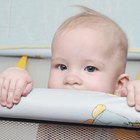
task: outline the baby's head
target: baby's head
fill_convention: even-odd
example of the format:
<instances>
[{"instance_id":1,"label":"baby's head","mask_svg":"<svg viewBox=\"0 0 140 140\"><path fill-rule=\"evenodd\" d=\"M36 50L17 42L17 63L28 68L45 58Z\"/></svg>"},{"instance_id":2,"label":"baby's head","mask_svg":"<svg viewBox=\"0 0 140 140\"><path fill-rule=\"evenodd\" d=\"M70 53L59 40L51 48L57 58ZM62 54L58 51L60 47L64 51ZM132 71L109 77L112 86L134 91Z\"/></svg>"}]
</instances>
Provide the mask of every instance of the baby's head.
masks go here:
<instances>
[{"instance_id":1,"label":"baby's head","mask_svg":"<svg viewBox=\"0 0 140 140\"><path fill-rule=\"evenodd\" d=\"M75 16L71 17L62 24L58 29L54 37L52 44L52 53L51 68L49 81L48 88L61 88L91 90L103 92L114 93L117 89L121 87L127 79L126 75L124 74L125 70L127 54L128 45L126 35L118 25L113 21L107 17L97 12L90 9L83 7L84 11L79 14Z\"/></svg>"}]
</instances>

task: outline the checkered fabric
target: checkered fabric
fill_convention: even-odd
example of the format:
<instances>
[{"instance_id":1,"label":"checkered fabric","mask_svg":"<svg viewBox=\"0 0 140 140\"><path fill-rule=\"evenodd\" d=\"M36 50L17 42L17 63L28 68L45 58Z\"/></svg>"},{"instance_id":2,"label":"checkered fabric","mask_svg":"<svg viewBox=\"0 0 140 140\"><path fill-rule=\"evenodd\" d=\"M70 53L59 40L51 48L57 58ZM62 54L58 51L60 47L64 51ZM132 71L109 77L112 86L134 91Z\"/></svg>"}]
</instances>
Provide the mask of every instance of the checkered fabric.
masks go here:
<instances>
[{"instance_id":1,"label":"checkered fabric","mask_svg":"<svg viewBox=\"0 0 140 140\"><path fill-rule=\"evenodd\" d=\"M45 122L41 122L25 120L17 120L1 119L0 122L0 140L140 140L140 129L119 128L111 127L92 126L75 124L57 123Z\"/></svg>"}]
</instances>

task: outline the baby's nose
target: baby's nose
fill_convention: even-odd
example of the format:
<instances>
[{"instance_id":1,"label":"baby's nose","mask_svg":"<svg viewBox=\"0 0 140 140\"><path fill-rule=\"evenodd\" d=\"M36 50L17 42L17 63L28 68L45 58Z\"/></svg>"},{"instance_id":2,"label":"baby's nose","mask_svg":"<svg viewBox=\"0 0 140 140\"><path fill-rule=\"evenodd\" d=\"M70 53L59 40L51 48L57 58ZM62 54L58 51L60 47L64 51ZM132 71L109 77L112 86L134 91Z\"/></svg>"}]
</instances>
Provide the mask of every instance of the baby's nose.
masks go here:
<instances>
[{"instance_id":1,"label":"baby's nose","mask_svg":"<svg viewBox=\"0 0 140 140\"><path fill-rule=\"evenodd\" d=\"M81 85L82 83L82 81L80 77L75 75L67 75L64 79L64 84L69 85Z\"/></svg>"}]
</instances>

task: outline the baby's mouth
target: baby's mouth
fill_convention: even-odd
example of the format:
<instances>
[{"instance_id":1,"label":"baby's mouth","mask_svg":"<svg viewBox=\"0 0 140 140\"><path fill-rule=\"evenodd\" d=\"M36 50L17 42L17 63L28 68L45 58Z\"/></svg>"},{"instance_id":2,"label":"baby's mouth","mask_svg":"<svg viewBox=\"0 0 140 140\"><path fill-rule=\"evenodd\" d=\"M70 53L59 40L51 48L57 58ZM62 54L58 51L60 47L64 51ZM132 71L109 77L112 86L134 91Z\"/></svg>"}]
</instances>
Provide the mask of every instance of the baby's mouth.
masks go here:
<instances>
[{"instance_id":1,"label":"baby's mouth","mask_svg":"<svg viewBox=\"0 0 140 140\"><path fill-rule=\"evenodd\" d=\"M85 88L81 86L77 85L68 85L63 88L65 89L70 89L81 90L85 90Z\"/></svg>"}]
</instances>

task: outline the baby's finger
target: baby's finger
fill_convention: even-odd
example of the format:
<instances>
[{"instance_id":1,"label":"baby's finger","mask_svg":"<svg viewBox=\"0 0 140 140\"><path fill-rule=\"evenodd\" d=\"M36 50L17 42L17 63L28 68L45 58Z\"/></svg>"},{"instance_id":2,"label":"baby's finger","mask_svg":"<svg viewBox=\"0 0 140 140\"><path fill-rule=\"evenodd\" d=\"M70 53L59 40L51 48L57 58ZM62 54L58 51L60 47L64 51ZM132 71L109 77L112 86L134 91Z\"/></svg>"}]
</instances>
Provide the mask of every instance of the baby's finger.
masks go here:
<instances>
[{"instance_id":1,"label":"baby's finger","mask_svg":"<svg viewBox=\"0 0 140 140\"><path fill-rule=\"evenodd\" d=\"M17 81L15 89L15 93L13 99L13 103L18 104L21 98L23 92L26 86L26 82L24 81Z\"/></svg>"},{"instance_id":2,"label":"baby's finger","mask_svg":"<svg viewBox=\"0 0 140 140\"><path fill-rule=\"evenodd\" d=\"M139 89L135 87L135 109L140 112L140 90L137 90Z\"/></svg>"},{"instance_id":3,"label":"baby's finger","mask_svg":"<svg viewBox=\"0 0 140 140\"><path fill-rule=\"evenodd\" d=\"M27 85L22 94L22 96L26 96L31 92L33 84L32 86L32 82L28 84Z\"/></svg>"},{"instance_id":4,"label":"baby's finger","mask_svg":"<svg viewBox=\"0 0 140 140\"><path fill-rule=\"evenodd\" d=\"M9 86L7 98L7 102L6 107L11 108L13 105L13 99L15 92L16 81L15 80L11 80L9 84Z\"/></svg>"},{"instance_id":5,"label":"baby's finger","mask_svg":"<svg viewBox=\"0 0 140 140\"><path fill-rule=\"evenodd\" d=\"M127 101L128 105L132 107L133 106L135 106L135 94L134 87L130 85L128 85L127 88L128 95L127 96Z\"/></svg>"},{"instance_id":6,"label":"baby's finger","mask_svg":"<svg viewBox=\"0 0 140 140\"><path fill-rule=\"evenodd\" d=\"M2 76L0 79L0 106L1 104L2 92L2 87L4 80L4 78Z\"/></svg>"},{"instance_id":7,"label":"baby's finger","mask_svg":"<svg viewBox=\"0 0 140 140\"><path fill-rule=\"evenodd\" d=\"M0 77L0 99L1 99L2 87L4 80L4 78L2 77Z\"/></svg>"},{"instance_id":8,"label":"baby's finger","mask_svg":"<svg viewBox=\"0 0 140 140\"><path fill-rule=\"evenodd\" d=\"M4 79L2 85L1 90L1 94L0 103L2 106L6 106L7 100L8 91L9 87L10 80L6 79Z\"/></svg>"}]
</instances>

